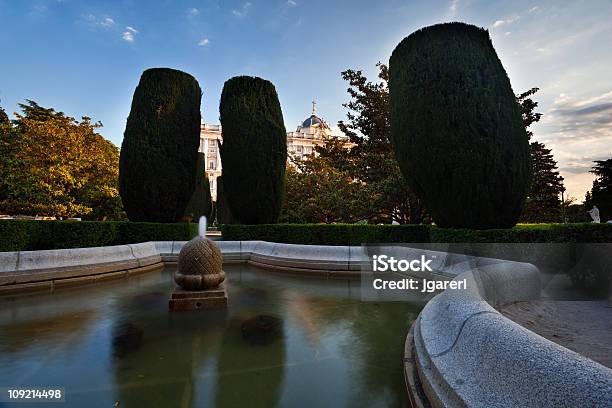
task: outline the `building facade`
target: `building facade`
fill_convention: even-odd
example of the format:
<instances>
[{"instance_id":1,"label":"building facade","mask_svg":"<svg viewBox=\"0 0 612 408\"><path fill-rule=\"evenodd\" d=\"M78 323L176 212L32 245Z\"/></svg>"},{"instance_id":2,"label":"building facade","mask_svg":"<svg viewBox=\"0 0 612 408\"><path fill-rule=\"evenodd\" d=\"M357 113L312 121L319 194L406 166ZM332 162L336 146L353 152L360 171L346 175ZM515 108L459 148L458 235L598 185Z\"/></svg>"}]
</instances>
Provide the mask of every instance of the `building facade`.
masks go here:
<instances>
[{"instance_id":1,"label":"building facade","mask_svg":"<svg viewBox=\"0 0 612 408\"><path fill-rule=\"evenodd\" d=\"M327 123L316 114L316 105L313 101L312 114L300 124L294 132L287 132L287 148L290 163L292 158L304 158L315 152L314 148L324 144L326 140L332 137L339 138L346 141L346 145L350 147L350 142L346 136L334 136L330 127ZM220 125L201 124L199 152L204 153L206 158L206 171L208 175L210 184L212 198L216 201L217 193L217 178L221 175L222 171L221 158L219 150L219 143L222 143L222 129Z\"/></svg>"}]
</instances>

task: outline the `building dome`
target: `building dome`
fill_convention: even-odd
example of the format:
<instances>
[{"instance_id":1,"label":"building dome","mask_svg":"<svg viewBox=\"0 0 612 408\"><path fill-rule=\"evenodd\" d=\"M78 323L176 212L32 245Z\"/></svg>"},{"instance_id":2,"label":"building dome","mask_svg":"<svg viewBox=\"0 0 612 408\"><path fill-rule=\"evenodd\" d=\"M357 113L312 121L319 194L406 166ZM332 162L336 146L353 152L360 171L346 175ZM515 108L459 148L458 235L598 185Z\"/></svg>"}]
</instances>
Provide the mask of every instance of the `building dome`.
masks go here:
<instances>
[{"instance_id":1,"label":"building dome","mask_svg":"<svg viewBox=\"0 0 612 408\"><path fill-rule=\"evenodd\" d=\"M302 127L304 128L309 127L314 125L325 126L325 124L322 119L321 119L317 116L313 114L302 123Z\"/></svg>"}]
</instances>

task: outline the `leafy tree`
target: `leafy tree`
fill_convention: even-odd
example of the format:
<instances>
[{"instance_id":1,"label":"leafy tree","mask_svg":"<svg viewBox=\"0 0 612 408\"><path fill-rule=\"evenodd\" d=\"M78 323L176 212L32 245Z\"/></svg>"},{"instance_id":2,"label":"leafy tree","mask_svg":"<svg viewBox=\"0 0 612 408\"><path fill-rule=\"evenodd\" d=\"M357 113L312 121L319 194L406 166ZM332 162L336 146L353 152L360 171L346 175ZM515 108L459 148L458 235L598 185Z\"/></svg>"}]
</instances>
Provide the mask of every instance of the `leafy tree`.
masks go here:
<instances>
[{"instance_id":1,"label":"leafy tree","mask_svg":"<svg viewBox=\"0 0 612 408\"><path fill-rule=\"evenodd\" d=\"M447 227L486 229L512 227L521 214L531 174L528 139L508 77L496 53L486 30L462 23L447 23L424 28L413 33L402 41L392 53L389 68L389 96L391 136L399 166L411 189L419 196L437 224Z\"/></svg>"},{"instance_id":2,"label":"leafy tree","mask_svg":"<svg viewBox=\"0 0 612 408\"><path fill-rule=\"evenodd\" d=\"M521 218L522 222L558 222L562 219L561 200L561 192L564 191L563 179L557 170L557 164L553 157L551 150L546 148L544 144L535 141L530 143L530 150L533 166L533 176Z\"/></svg>"},{"instance_id":3,"label":"leafy tree","mask_svg":"<svg viewBox=\"0 0 612 408\"><path fill-rule=\"evenodd\" d=\"M287 178L287 196L282 218L286 222L349 222L366 221L372 223L420 223L423 219L423 208L410 191L398 167L389 138L390 132L388 117L388 71L386 65L378 63L380 82L371 82L358 70L348 69L340 74L349 84L348 92L352 100L342 105L348 109L346 122L340 120L339 125L342 132L349 137L352 146L348 149L343 140L331 137L324 145L314 148L318 157L313 156L296 162L298 170L289 172Z\"/></svg>"},{"instance_id":4,"label":"leafy tree","mask_svg":"<svg viewBox=\"0 0 612 408\"><path fill-rule=\"evenodd\" d=\"M42 215L61 217L83 217L91 219L121 218L122 210L117 188L118 165L119 153L116 147L96 132L101 123L92 123L90 118L84 116L80 122L51 108L44 108L29 99L26 104L19 104L22 114L17 114L13 123L4 121L0 125L0 212L9 214Z\"/></svg>"},{"instance_id":5,"label":"leafy tree","mask_svg":"<svg viewBox=\"0 0 612 408\"><path fill-rule=\"evenodd\" d=\"M295 161L296 167L288 166L286 171L287 183L286 199L281 218L281 222L296 223L334 223L338 222L351 223L361 220L365 203L362 183L352 178L349 173L337 168L328 157L311 155L305 159Z\"/></svg>"},{"instance_id":6,"label":"leafy tree","mask_svg":"<svg viewBox=\"0 0 612 408\"><path fill-rule=\"evenodd\" d=\"M5 111L3 107L0 106L0 126L4 124L8 124L9 122L9 118Z\"/></svg>"},{"instance_id":7,"label":"leafy tree","mask_svg":"<svg viewBox=\"0 0 612 408\"><path fill-rule=\"evenodd\" d=\"M202 153L198 153L195 189L185 211L185 216L188 220L197 222L201 216L205 216L209 219L209 224L212 224L211 218L212 206L212 199L210 191L210 185L208 176L205 171L205 155Z\"/></svg>"},{"instance_id":8,"label":"leafy tree","mask_svg":"<svg viewBox=\"0 0 612 408\"><path fill-rule=\"evenodd\" d=\"M596 178L593 182L591 191L587 193L585 200L585 206L588 210L594 205L598 207L602 221L612 220L612 158L605 160L600 160L594 161L595 164L590 172L595 174Z\"/></svg>"},{"instance_id":9,"label":"leafy tree","mask_svg":"<svg viewBox=\"0 0 612 408\"><path fill-rule=\"evenodd\" d=\"M223 178L225 197L233 215L241 224L264 224L277 222L283 201L286 163L287 156L286 135L282 113L276 90L271 82L257 77L240 76L229 79L224 85L220 102L220 119L223 130L223 143L220 150L223 167Z\"/></svg>"},{"instance_id":10,"label":"leafy tree","mask_svg":"<svg viewBox=\"0 0 612 408\"><path fill-rule=\"evenodd\" d=\"M144 71L134 94L121 149L119 181L120 193L128 216L131 221L174 222L182 218L195 187L195 178L201 119L200 112L201 90L196 78L184 72L166 68L155 68Z\"/></svg>"},{"instance_id":11,"label":"leafy tree","mask_svg":"<svg viewBox=\"0 0 612 408\"><path fill-rule=\"evenodd\" d=\"M530 153L533 169L533 174L522 215L521 222L559 222L562 217L562 205L560 195L564 190L563 179L560 175L555 161L551 152L544 144L536 141L530 141ZM542 114L536 111L538 103L531 98L540 88L533 88L516 96L529 139L533 136L530 126L541 119Z\"/></svg>"},{"instance_id":12,"label":"leafy tree","mask_svg":"<svg viewBox=\"0 0 612 408\"><path fill-rule=\"evenodd\" d=\"M365 218L375 222L419 223L423 221L424 210L419 200L413 195L399 169L390 139L388 73L387 65L378 63L379 72L378 77L380 82L371 82L358 70L349 69L341 73L344 80L348 81L350 86L347 90L352 100L342 105L349 110L347 114L347 122L339 121L339 128L350 140L353 145L349 150L341 149L347 153L344 162L351 166L351 173L354 178L361 181L367 188L370 193L368 199L369 208ZM326 149L319 150L321 155L326 156Z\"/></svg>"}]
</instances>

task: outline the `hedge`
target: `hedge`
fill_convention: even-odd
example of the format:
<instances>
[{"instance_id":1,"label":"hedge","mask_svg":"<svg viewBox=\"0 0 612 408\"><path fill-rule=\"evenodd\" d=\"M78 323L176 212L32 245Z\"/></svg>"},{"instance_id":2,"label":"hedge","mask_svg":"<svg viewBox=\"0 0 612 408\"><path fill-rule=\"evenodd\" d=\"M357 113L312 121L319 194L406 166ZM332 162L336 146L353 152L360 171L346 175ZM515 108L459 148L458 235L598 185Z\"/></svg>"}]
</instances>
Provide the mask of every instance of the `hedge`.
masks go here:
<instances>
[{"instance_id":1,"label":"hedge","mask_svg":"<svg viewBox=\"0 0 612 408\"><path fill-rule=\"evenodd\" d=\"M330 245L360 245L364 243L399 243L426 244L421 246L429 249L532 263L543 269L567 274L577 288L582 289L598 297L608 297L610 285L610 254L612 254L612 224L601 224L584 223L580 224L541 224L519 225L510 229L471 230L467 229L448 229L425 225L376 225L312 224L241 225L231 224L221 225L223 240L261 240L282 243Z\"/></svg>"},{"instance_id":2,"label":"hedge","mask_svg":"<svg viewBox=\"0 0 612 408\"><path fill-rule=\"evenodd\" d=\"M472 230L468 229L448 229L427 225L365 225L343 224L289 224L245 225L227 224L221 225L223 240L262 240L283 243L329 245L359 245L363 243L567 243L571 242L586 243L605 243L612 242L612 225L605 224L581 223L579 224L543 224L519 225L511 229Z\"/></svg>"},{"instance_id":3,"label":"hedge","mask_svg":"<svg viewBox=\"0 0 612 408\"><path fill-rule=\"evenodd\" d=\"M156 241L189 240L197 234L197 224L181 223L170 224L166 223L125 222L65 221L5 220L1 220L0 225L0 251L38 250L104 246Z\"/></svg>"}]
</instances>

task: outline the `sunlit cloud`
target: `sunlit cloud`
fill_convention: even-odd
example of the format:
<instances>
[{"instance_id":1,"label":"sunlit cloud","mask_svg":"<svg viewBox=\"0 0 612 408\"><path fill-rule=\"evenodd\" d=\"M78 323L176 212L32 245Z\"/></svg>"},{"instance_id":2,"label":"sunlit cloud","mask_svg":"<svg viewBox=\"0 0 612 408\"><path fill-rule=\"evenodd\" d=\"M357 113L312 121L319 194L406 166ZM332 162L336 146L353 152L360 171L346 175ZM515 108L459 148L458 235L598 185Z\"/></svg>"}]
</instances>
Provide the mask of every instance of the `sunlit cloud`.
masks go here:
<instances>
[{"instance_id":1,"label":"sunlit cloud","mask_svg":"<svg viewBox=\"0 0 612 408\"><path fill-rule=\"evenodd\" d=\"M251 6L251 2L245 2L239 10L235 9L231 11L233 15L237 18L242 18L246 16Z\"/></svg>"},{"instance_id":2,"label":"sunlit cloud","mask_svg":"<svg viewBox=\"0 0 612 408\"><path fill-rule=\"evenodd\" d=\"M491 28L500 28L498 27L509 25L515 22L521 18L517 15L512 17L505 19L495 21L491 26Z\"/></svg>"},{"instance_id":3,"label":"sunlit cloud","mask_svg":"<svg viewBox=\"0 0 612 408\"><path fill-rule=\"evenodd\" d=\"M109 16L99 17L93 14L87 14L82 17L82 19L93 28L99 28L110 29L116 25L115 20Z\"/></svg>"},{"instance_id":4,"label":"sunlit cloud","mask_svg":"<svg viewBox=\"0 0 612 408\"><path fill-rule=\"evenodd\" d=\"M209 45L210 42L208 38L204 38L202 39L198 42L198 46L202 46L203 47Z\"/></svg>"},{"instance_id":5,"label":"sunlit cloud","mask_svg":"<svg viewBox=\"0 0 612 408\"><path fill-rule=\"evenodd\" d=\"M200 10L196 8L192 8L187 11L187 16L190 17L195 17L199 15L200 15Z\"/></svg>"},{"instance_id":6,"label":"sunlit cloud","mask_svg":"<svg viewBox=\"0 0 612 408\"><path fill-rule=\"evenodd\" d=\"M126 26L126 30L122 33L122 39L127 42L132 43L135 41L135 35L139 33L140 32L136 29L130 26Z\"/></svg>"}]
</instances>

